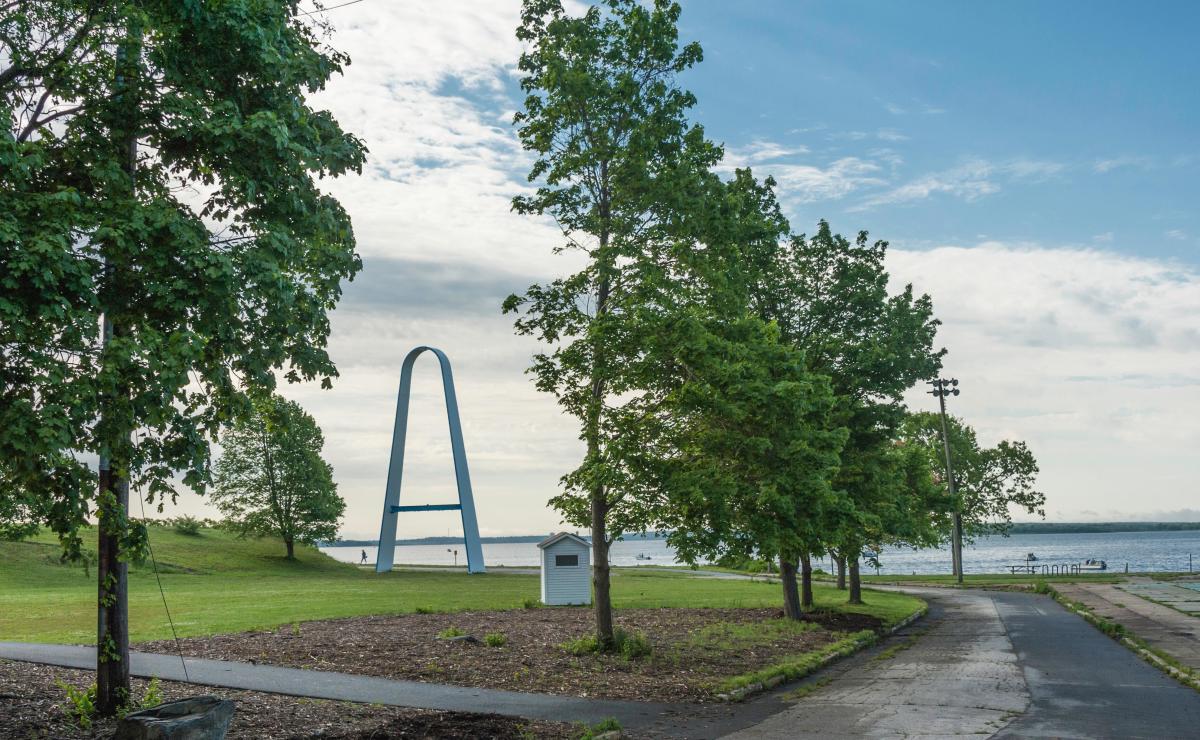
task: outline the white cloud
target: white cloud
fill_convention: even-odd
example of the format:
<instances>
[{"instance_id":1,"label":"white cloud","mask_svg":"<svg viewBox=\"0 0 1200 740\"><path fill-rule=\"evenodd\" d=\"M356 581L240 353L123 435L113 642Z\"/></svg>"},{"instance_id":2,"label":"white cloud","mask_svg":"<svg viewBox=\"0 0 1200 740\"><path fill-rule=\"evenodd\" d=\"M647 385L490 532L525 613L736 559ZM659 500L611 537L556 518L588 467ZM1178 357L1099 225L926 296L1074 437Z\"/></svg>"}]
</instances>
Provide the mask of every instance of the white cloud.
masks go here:
<instances>
[{"instance_id":1,"label":"white cloud","mask_svg":"<svg viewBox=\"0 0 1200 740\"><path fill-rule=\"evenodd\" d=\"M885 110L890 114L898 116L913 113L921 115L938 115L943 114L947 111L944 107L933 105L916 100L913 100L911 105L903 105L889 101L883 101L882 104Z\"/></svg>"},{"instance_id":2,"label":"white cloud","mask_svg":"<svg viewBox=\"0 0 1200 740\"><path fill-rule=\"evenodd\" d=\"M880 165L855 157L845 157L833 161L826 167L798 164L774 164L762 171L774 176L779 184L779 190L784 200L795 203L806 203L818 201L839 199L861 188L885 184L885 180L878 176Z\"/></svg>"},{"instance_id":3,"label":"white cloud","mask_svg":"<svg viewBox=\"0 0 1200 740\"><path fill-rule=\"evenodd\" d=\"M1055 249L989 242L971 248L943 247L926 251L893 250L888 259L896 283L910 282L933 297L936 315L943 320L938 342L949 349L944 372L961 380L963 394L953 400L952 411L965 417L990 444L1004 437L1028 440L1042 467L1041 483L1051 509L1067 512L1098 508L1131 512L1174 509L1194 495L1200 481L1193 459L1200 437L1200 272L1170 263L1078 248ZM928 397L917 390L909 396L911 406L928 408Z\"/></svg>"},{"instance_id":4,"label":"white cloud","mask_svg":"<svg viewBox=\"0 0 1200 740\"><path fill-rule=\"evenodd\" d=\"M881 167L875 162L857 157L841 157L824 166L794 162L795 156L809 153L806 146L786 146L772 141L757 139L747 146L728 148L718 170L726 173L738 167L753 165L758 176L774 176L782 200L791 204L838 199L859 189L883 185L887 183L879 174Z\"/></svg>"},{"instance_id":5,"label":"white cloud","mask_svg":"<svg viewBox=\"0 0 1200 740\"><path fill-rule=\"evenodd\" d=\"M1187 233L1179 229L1172 229L1167 231L1166 231L1164 235L1169 238L1175 240L1186 240L1188 237Z\"/></svg>"},{"instance_id":6,"label":"white cloud","mask_svg":"<svg viewBox=\"0 0 1200 740\"><path fill-rule=\"evenodd\" d=\"M866 199L858 208L862 209L885 204L901 203L924 199L938 193L945 193L970 201L997 191L1000 187L989 179L994 172L994 167L982 160L973 160L954 168L920 177L884 193Z\"/></svg>"},{"instance_id":7,"label":"white cloud","mask_svg":"<svg viewBox=\"0 0 1200 740\"><path fill-rule=\"evenodd\" d=\"M953 168L924 175L885 192L868 198L851 210L863 210L884 204L897 204L926 199L937 194L946 194L969 202L1001 190L999 180L1041 180L1063 172L1064 166L1055 162L1027 159L1016 159L1001 163L995 163L979 158L972 158Z\"/></svg>"},{"instance_id":8,"label":"white cloud","mask_svg":"<svg viewBox=\"0 0 1200 740\"><path fill-rule=\"evenodd\" d=\"M1097 160L1093 165L1094 172L1102 174L1121 168L1133 168L1148 169L1152 164L1150 157L1129 155L1122 155L1116 157Z\"/></svg>"},{"instance_id":9,"label":"white cloud","mask_svg":"<svg viewBox=\"0 0 1200 740\"><path fill-rule=\"evenodd\" d=\"M536 345L515 335L497 305L505 294L570 268L565 258L550 256L560 237L551 224L511 213L510 198L528 186L520 176L529 165L507 122L517 101L508 96L519 48L512 35L520 14L517 0L481 4L462 0L440 4L364 3L336 10L334 44L355 58L346 75L317 97L349 129L363 136L372 151L364 176L335 181L330 188L351 213L366 267L332 318L331 352L342 374L330 392L309 385L284 389L311 411L326 432L326 453L348 506L344 534L375 537L382 502L400 361L412 346L429 343L447 350L454 367L481 527L485 534L545 532L561 521L545 502L558 491L558 479L581 460L577 425L522 374ZM968 249L946 247L924 252L893 250L888 262L896 277L932 293L944 326L939 340L951 348L946 369L963 380L964 394L953 403L989 440L1013 435L1030 441L1041 460L1051 505L1064 511L1099 508L1145 511L1178 509L1200 482L1192 460L1200 439L1200 395L1197 391L1200 277L1187 269L1095 251L984 244ZM887 149L814 164L807 149L762 140L728 152L725 165L750 164L778 179L784 201L808 202L887 188L901 159ZM404 491L406 502L429 503L454 500L454 485L440 391L430 360L418 365ZM941 193L968 200L995 192L1005 181L1055 177L1062 167L1050 162L971 160L949 170L925 175L883 193L876 202L907 202ZM455 516L434 514L401 521L402 536L460 531ZM180 510L204 512L204 503L183 496ZM912 111L929 114L941 111L914 101ZM929 401L916 391L913 406Z\"/></svg>"},{"instance_id":10,"label":"white cloud","mask_svg":"<svg viewBox=\"0 0 1200 740\"><path fill-rule=\"evenodd\" d=\"M735 163L752 165L786 158L808 153L809 149L802 145L785 145L768 140L756 139L744 147L737 147L727 148L724 161Z\"/></svg>"}]
</instances>

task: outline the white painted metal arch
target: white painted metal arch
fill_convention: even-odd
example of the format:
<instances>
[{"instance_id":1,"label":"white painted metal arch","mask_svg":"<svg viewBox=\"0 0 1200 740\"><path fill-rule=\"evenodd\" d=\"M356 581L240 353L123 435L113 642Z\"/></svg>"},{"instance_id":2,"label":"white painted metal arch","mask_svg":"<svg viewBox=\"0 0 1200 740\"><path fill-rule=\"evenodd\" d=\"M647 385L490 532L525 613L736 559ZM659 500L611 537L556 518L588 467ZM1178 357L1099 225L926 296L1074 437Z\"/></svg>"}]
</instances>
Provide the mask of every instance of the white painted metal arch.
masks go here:
<instances>
[{"instance_id":1,"label":"white painted metal arch","mask_svg":"<svg viewBox=\"0 0 1200 740\"><path fill-rule=\"evenodd\" d=\"M468 573L483 573L485 569L457 401L450 362L441 350L427 346L419 346L410 351L403 362L399 390L376 564L376 572L391 571L394 561L398 514L402 511L460 510L463 526ZM442 377L459 500L458 505L403 506L399 505L402 477L413 364L424 351L431 351L438 359Z\"/></svg>"}]
</instances>

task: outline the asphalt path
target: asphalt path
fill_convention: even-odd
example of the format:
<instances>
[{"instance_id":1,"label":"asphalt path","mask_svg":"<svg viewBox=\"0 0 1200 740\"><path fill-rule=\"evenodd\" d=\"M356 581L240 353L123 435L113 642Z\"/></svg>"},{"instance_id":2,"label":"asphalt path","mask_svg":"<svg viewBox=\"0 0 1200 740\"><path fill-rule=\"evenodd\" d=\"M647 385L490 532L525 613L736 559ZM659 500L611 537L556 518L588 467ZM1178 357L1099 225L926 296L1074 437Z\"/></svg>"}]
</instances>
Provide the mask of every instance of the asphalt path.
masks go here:
<instances>
[{"instance_id":1,"label":"asphalt path","mask_svg":"<svg viewBox=\"0 0 1200 740\"><path fill-rule=\"evenodd\" d=\"M1012 592L941 589L903 589L926 598L931 607L928 617L873 649L842 662L800 683L785 687L746 706L764 718L748 727L736 717L725 719L724 728L742 727L727 736L741 740L767 738L915 737L1082 738L1200 738L1200 693L1184 687L1046 596Z\"/></svg>"},{"instance_id":2,"label":"asphalt path","mask_svg":"<svg viewBox=\"0 0 1200 740\"><path fill-rule=\"evenodd\" d=\"M610 717L618 719L625 726L645 726L681 711L682 705L595 699L537 693L529 693L428 683L240 662L186 658L186 673L180 656L130 651L131 675L211 686L260 691L324 699L430 709L479 712L548 720L594 723ZM0 642L0 658L89 670L95 670L96 648L85 646ZM0 716L0 738L4 725Z\"/></svg>"},{"instance_id":3,"label":"asphalt path","mask_svg":"<svg viewBox=\"0 0 1200 740\"><path fill-rule=\"evenodd\" d=\"M1012 738L1039 737L1089 738L1200 738L1200 693L1182 685L1050 599L1031 594L997 593L993 597L1017 654L1032 700L1030 708L1003 729L997 737Z\"/></svg>"}]
</instances>

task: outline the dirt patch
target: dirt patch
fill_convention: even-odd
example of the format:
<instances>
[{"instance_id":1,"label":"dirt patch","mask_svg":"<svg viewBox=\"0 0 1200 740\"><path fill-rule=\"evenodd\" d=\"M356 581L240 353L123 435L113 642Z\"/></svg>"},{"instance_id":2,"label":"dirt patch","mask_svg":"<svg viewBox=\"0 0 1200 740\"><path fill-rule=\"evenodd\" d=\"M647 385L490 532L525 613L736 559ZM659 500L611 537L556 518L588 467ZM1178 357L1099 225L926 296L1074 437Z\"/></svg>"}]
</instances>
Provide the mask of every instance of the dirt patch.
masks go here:
<instances>
[{"instance_id":1,"label":"dirt patch","mask_svg":"<svg viewBox=\"0 0 1200 740\"><path fill-rule=\"evenodd\" d=\"M870 630L878 632L882 629L883 623L880 618L863 614L829 611L818 611L805 615L805 620L814 622L832 631L845 632L855 632L863 630ZM781 609L778 615L782 616Z\"/></svg>"},{"instance_id":2,"label":"dirt patch","mask_svg":"<svg viewBox=\"0 0 1200 740\"><path fill-rule=\"evenodd\" d=\"M208 693L235 701L237 708L228 736L229 740L260 740L264 738L291 738L295 740L370 738L377 740L400 738L419 740L449 738L460 739L575 738L579 729L565 724L524 720L494 715L419 710L289 697L278 695L163 682L160 687L167 700ZM68 740L112 737L115 721L97 722L87 731L66 716L62 708L67 704L63 690L54 683L58 679L82 689L94 681L93 673L76 670L0 660L0 738L52 738ZM146 681L134 680L133 694L139 698L145 690Z\"/></svg>"},{"instance_id":3,"label":"dirt patch","mask_svg":"<svg viewBox=\"0 0 1200 740\"><path fill-rule=\"evenodd\" d=\"M878 628L880 621L871 617L833 613L816 614L802 630L787 625L779 609L646 609L617 611L617 625L626 630L643 633L653 648L651 656L630 661L616 655L571 655L561 645L593 631L592 612L586 608L539 608L522 610L367 617L305 623L264 632L252 632L182 640L182 650L188 656L261 663L439 683L592 697L667 702L712 701L712 686L722 679L762 668L790 655L802 654L838 640L844 632ZM482 642L441 640L438 634L453 627ZM135 649L157 652L176 652L172 641L139 644ZM487 634L504 634L505 644L497 648L483 643Z\"/></svg>"}]
</instances>

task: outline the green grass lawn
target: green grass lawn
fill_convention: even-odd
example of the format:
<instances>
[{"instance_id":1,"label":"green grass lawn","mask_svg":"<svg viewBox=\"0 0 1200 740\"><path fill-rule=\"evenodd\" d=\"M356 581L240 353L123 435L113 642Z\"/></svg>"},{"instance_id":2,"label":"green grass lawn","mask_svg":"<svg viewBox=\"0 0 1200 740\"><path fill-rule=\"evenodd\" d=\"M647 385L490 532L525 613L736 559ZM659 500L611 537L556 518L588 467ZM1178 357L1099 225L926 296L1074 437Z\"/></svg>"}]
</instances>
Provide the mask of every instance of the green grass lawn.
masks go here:
<instances>
[{"instance_id":1,"label":"green grass lawn","mask_svg":"<svg viewBox=\"0 0 1200 740\"><path fill-rule=\"evenodd\" d=\"M270 628L294 622L365 615L406 613L422 609L436 611L513 609L539 598L539 578L535 575L399 570L383 575L329 558L313 548L297 547L297 561L286 561L282 544L275 540L243 539L219 530L203 530L199 536L185 536L163 527L151 527L151 537L167 601L181 637ZM96 571L59 563L59 547L52 536L43 535L23 543L0 542L0 640L72 643L94 643ZM780 606L780 586L770 583L696 577L690 573L617 569L612 582L615 608ZM130 639L137 641L168 638L171 634L150 562L130 567ZM923 602L901 594L869 591L864 594L865 606L845 606L845 593L819 584L815 590L817 606L873 614L891 623L919 609ZM85 535L85 541L94 541L94 532Z\"/></svg>"}]
</instances>

